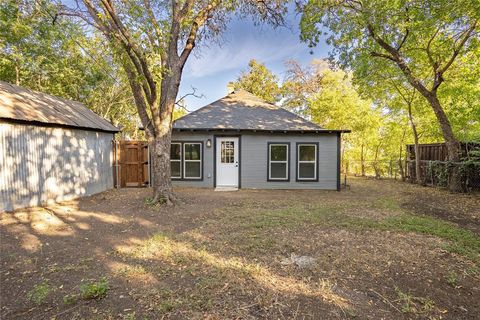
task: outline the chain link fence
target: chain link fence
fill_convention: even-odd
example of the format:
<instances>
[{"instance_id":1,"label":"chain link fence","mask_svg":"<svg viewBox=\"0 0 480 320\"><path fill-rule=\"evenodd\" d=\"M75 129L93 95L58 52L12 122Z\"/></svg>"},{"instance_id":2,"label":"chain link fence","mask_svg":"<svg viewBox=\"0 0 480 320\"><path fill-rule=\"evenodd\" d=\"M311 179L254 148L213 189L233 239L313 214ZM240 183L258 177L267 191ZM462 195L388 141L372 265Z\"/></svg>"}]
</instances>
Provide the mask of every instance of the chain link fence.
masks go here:
<instances>
[{"instance_id":1,"label":"chain link fence","mask_svg":"<svg viewBox=\"0 0 480 320\"><path fill-rule=\"evenodd\" d=\"M342 173L351 174L351 175L360 176L371 177L379 179L384 178L388 178L404 180L405 178L405 161L400 162L397 160L363 160L365 161L357 160L343 160Z\"/></svg>"},{"instance_id":2,"label":"chain link fence","mask_svg":"<svg viewBox=\"0 0 480 320\"><path fill-rule=\"evenodd\" d=\"M461 183L463 190L467 192L480 190L480 161L474 161L452 162L444 161L440 161L420 160L420 180L422 184L439 187L448 187L452 173L458 174L460 177ZM407 161L406 169L407 167L407 177L412 181L417 181L417 177L414 160Z\"/></svg>"},{"instance_id":3,"label":"chain link fence","mask_svg":"<svg viewBox=\"0 0 480 320\"><path fill-rule=\"evenodd\" d=\"M462 187L466 192L476 191L480 190L480 161L467 161L455 163L444 161L440 161L420 160L420 177L421 184L430 186L441 187L448 187L451 175L454 172L460 175ZM363 161L357 160L343 160L342 174L369 177L380 179L385 178L415 182L417 181L416 177L415 160L384 160L367 160Z\"/></svg>"}]
</instances>

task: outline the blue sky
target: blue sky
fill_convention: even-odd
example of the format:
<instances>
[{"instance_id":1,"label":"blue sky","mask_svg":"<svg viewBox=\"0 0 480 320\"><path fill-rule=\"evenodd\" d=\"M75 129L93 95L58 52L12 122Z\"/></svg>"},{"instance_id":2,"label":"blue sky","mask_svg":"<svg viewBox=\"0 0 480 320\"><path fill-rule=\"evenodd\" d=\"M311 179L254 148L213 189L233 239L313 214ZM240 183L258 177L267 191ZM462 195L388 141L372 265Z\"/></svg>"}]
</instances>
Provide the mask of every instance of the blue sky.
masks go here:
<instances>
[{"instance_id":1,"label":"blue sky","mask_svg":"<svg viewBox=\"0 0 480 320\"><path fill-rule=\"evenodd\" d=\"M323 40L310 54L311 49L299 40L299 22L300 18L292 9L287 18L287 26L275 29L270 26L255 26L252 21L245 19L240 20L236 18L229 23L227 29L221 37L221 41L199 45L190 57L185 66L179 94L181 96L192 91L191 86L197 88L197 94L203 94L204 98L187 97L186 102L188 110L195 110L226 95L228 82L236 79L240 73L248 68L249 59L255 59L263 63L282 80L285 72L284 63L288 60L294 59L306 66L313 58L327 58L329 48Z\"/></svg>"},{"instance_id":2,"label":"blue sky","mask_svg":"<svg viewBox=\"0 0 480 320\"><path fill-rule=\"evenodd\" d=\"M254 59L264 64L282 80L285 72L284 63L288 60L294 59L307 66L313 58L326 58L330 49L323 40L312 52L306 44L301 42L299 37L300 33L299 26L300 16L296 13L292 4L286 18L286 27L274 28L268 25L255 26L251 20L235 18L229 23L226 30L217 41L199 44L189 58L185 67L180 88L179 97L191 92L193 87L197 89L197 94L204 94L203 98L197 98L190 96L185 99L187 108L192 111L197 109L226 95L227 91L227 83L236 79L242 71L247 69L249 60ZM74 7L74 0L60 0L65 4Z\"/></svg>"}]
</instances>

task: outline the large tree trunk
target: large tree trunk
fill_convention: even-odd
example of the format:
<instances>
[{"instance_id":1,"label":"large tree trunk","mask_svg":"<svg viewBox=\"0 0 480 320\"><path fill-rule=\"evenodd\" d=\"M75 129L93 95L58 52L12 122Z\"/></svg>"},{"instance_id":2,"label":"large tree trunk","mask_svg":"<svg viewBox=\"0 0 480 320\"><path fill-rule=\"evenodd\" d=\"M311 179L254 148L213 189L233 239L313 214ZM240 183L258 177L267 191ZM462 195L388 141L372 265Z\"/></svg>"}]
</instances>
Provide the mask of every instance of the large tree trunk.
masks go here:
<instances>
[{"instance_id":1,"label":"large tree trunk","mask_svg":"<svg viewBox=\"0 0 480 320\"><path fill-rule=\"evenodd\" d=\"M171 132L171 127L170 120L167 121L162 121L161 126L157 131L156 135L153 139L149 139L151 150L153 150L152 157L153 188L154 194L153 203L164 203L171 204L175 199L172 189L171 181L170 160Z\"/></svg>"},{"instance_id":2,"label":"large tree trunk","mask_svg":"<svg viewBox=\"0 0 480 320\"><path fill-rule=\"evenodd\" d=\"M160 202L164 202L171 205L176 199L172 189L171 178L170 154L172 131L172 116L179 88L181 76L181 70L170 68L174 70L171 75L166 76L162 81L162 96L160 100L161 105L159 110L160 114L154 118L155 136L153 140L154 148L153 146L154 153L153 166L154 182L153 186L154 192L154 203Z\"/></svg>"},{"instance_id":3,"label":"large tree trunk","mask_svg":"<svg viewBox=\"0 0 480 320\"><path fill-rule=\"evenodd\" d=\"M450 123L437 97L436 90L429 95L426 96L435 114L440 125L447 149L448 155L448 160L455 163L449 170L450 170L448 186L451 191L456 192L462 192L462 186L460 173L457 164L460 160L460 145L455 137Z\"/></svg>"}]
</instances>

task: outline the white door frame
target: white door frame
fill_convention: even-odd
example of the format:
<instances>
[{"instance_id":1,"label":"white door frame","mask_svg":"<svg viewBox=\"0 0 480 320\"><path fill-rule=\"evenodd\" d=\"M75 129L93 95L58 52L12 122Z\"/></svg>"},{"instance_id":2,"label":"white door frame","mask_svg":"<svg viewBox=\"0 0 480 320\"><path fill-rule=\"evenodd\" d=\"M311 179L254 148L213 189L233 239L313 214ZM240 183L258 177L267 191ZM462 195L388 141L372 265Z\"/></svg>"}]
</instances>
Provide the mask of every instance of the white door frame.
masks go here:
<instances>
[{"instance_id":1,"label":"white door frame","mask_svg":"<svg viewBox=\"0 0 480 320\"><path fill-rule=\"evenodd\" d=\"M214 164L215 168L214 173L214 181L215 187L227 187L240 188L241 156L240 158L241 150L241 137L236 135L232 136L214 136ZM234 141L234 159L232 163L224 164L221 163L221 141ZM222 179L220 170L222 170L226 173L223 174L228 174L232 175L230 180L228 179Z\"/></svg>"}]
</instances>

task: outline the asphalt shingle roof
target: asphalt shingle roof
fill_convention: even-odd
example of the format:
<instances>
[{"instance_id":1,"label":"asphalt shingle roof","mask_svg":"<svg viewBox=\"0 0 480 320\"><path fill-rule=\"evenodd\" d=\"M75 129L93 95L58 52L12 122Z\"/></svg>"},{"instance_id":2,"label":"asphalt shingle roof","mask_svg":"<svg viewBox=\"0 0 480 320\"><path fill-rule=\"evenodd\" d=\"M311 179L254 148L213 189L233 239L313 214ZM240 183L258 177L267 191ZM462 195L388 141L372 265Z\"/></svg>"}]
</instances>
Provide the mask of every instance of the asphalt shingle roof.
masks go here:
<instances>
[{"instance_id":1,"label":"asphalt shingle roof","mask_svg":"<svg viewBox=\"0 0 480 320\"><path fill-rule=\"evenodd\" d=\"M33 123L43 123L53 125L58 125L112 132L120 131L108 121L96 114L82 103L57 97L18 86L0 80L0 119L23 121L27 121Z\"/></svg>"},{"instance_id":2,"label":"asphalt shingle roof","mask_svg":"<svg viewBox=\"0 0 480 320\"><path fill-rule=\"evenodd\" d=\"M238 90L212 103L186 115L180 118L174 122L173 128L177 130L223 130L247 130L270 131L333 131L331 130L323 129L319 126L287 110L266 102L252 94L244 90Z\"/></svg>"}]
</instances>

